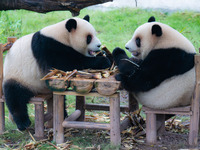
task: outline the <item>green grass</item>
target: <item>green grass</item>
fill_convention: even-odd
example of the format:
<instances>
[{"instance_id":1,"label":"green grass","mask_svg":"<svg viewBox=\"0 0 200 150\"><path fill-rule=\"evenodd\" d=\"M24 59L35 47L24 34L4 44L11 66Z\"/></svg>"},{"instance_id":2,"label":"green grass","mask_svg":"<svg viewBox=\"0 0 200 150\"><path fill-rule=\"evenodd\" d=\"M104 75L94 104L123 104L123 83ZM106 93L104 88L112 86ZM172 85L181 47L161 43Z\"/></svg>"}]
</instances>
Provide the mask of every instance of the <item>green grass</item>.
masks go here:
<instances>
[{"instance_id":1,"label":"green grass","mask_svg":"<svg viewBox=\"0 0 200 150\"><path fill-rule=\"evenodd\" d=\"M134 9L123 8L110 11L106 11L104 12L87 9L82 10L79 17L83 18L87 14L89 14L91 18L91 23L94 26L103 45L106 45L111 52L115 47L119 47L124 48L125 43L130 40L132 36L135 29L140 25L147 22L148 18L152 15L156 17L156 20L167 24L171 26L180 32L190 40L194 45L197 51L200 46L200 13L190 12L160 13L162 12L148 10ZM48 25L54 24L67 18L71 17L71 13L67 11L52 12L45 14L41 14L33 12L22 10L16 11L0 11L0 43L5 43L8 36L15 36L18 38L24 35L35 32ZM10 142L14 144L9 149L16 148L23 148L25 144L30 143L31 139L29 135L26 131L20 132L16 130L16 125L9 121L6 116L6 131L4 135L0 135L0 149L4 147L4 148L8 149L5 144ZM105 140L107 136L106 133L97 138L93 131L81 131L79 135L73 134L74 136L69 138L74 144L83 148L85 147L101 145L101 148L106 149L114 149L109 144L109 139ZM75 98L71 96L68 96L67 104L69 107L69 113L73 112L75 103ZM34 127L34 112L33 105L29 105L29 113L31 117L32 127ZM55 149L47 143L45 143L38 146L38 149ZM87 102L88 101L93 101L97 102L100 100L96 99L88 98ZM6 107L6 115L8 117L8 112ZM88 115L92 114L92 112L87 112ZM104 104L107 101L101 100ZM97 139L97 142L94 142L94 139Z\"/></svg>"},{"instance_id":2,"label":"green grass","mask_svg":"<svg viewBox=\"0 0 200 150\"><path fill-rule=\"evenodd\" d=\"M167 24L171 26L180 32L190 40L194 45L197 50L200 46L200 13L188 12L163 13L156 11L123 8L118 10L107 11L103 12L86 9L82 10L79 17L83 18L87 14L89 14L91 18L91 22L95 28L102 43L108 47L108 49L112 51L115 47L119 47L124 48L125 43L130 40L133 34L135 29L140 25L147 22L148 18L152 15L156 17L156 20ZM0 12L0 42L5 43L8 36L13 36L20 37L27 34L35 32L41 29L46 26L56 23L67 18L71 17L71 13L66 11L52 12L45 14L41 14L33 12L22 10L16 11L4 11Z\"/></svg>"}]
</instances>

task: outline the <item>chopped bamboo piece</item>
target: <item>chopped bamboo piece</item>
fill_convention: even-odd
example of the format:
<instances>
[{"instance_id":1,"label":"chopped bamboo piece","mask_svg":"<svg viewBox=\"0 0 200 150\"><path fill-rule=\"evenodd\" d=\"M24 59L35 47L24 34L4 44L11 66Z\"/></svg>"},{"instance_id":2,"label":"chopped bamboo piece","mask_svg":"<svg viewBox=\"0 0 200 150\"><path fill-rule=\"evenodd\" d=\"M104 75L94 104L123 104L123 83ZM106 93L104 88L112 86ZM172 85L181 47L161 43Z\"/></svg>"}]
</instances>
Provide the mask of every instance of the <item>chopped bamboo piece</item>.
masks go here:
<instances>
[{"instance_id":1,"label":"chopped bamboo piece","mask_svg":"<svg viewBox=\"0 0 200 150\"><path fill-rule=\"evenodd\" d=\"M82 93L83 94L88 93L92 90L94 81L96 80L94 79L85 79L79 78L75 78L71 80L71 85L72 89L78 93Z\"/></svg>"},{"instance_id":2,"label":"chopped bamboo piece","mask_svg":"<svg viewBox=\"0 0 200 150\"><path fill-rule=\"evenodd\" d=\"M76 69L72 71L72 73L65 77L64 81L66 81L75 74L77 73L77 70Z\"/></svg>"},{"instance_id":3,"label":"chopped bamboo piece","mask_svg":"<svg viewBox=\"0 0 200 150\"><path fill-rule=\"evenodd\" d=\"M95 87L99 94L108 96L113 94L118 90L120 86L120 82L115 80L114 76L110 76L110 77L99 80L96 80L95 83Z\"/></svg>"}]
</instances>

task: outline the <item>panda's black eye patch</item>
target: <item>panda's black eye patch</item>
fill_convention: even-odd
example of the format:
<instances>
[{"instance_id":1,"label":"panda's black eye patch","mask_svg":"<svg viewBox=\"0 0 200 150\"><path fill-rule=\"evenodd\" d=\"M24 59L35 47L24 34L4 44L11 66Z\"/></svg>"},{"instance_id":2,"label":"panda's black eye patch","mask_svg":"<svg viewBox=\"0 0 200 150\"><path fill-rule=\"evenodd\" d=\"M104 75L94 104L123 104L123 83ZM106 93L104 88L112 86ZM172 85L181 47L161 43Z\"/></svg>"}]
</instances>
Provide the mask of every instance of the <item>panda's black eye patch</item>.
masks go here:
<instances>
[{"instance_id":1,"label":"panda's black eye patch","mask_svg":"<svg viewBox=\"0 0 200 150\"><path fill-rule=\"evenodd\" d=\"M92 40L92 36L91 35L87 35L87 44L90 44L91 40Z\"/></svg>"},{"instance_id":2,"label":"panda's black eye patch","mask_svg":"<svg viewBox=\"0 0 200 150\"><path fill-rule=\"evenodd\" d=\"M139 37L137 37L135 41L137 46L140 47L141 45L141 41Z\"/></svg>"}]
</instances>

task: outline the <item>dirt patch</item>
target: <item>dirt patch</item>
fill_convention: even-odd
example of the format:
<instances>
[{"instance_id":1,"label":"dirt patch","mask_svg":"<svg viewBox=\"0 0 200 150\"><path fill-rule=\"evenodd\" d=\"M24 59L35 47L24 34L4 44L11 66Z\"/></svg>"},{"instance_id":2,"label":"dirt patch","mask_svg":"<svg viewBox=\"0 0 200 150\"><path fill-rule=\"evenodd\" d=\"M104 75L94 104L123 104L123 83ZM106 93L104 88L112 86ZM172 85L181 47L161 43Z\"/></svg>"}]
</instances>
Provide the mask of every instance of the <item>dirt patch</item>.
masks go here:
<instances>
[{"instance_id":1,"label":"dirt patch","mask_svg":"<svg viewBox=\"0 0 200 150\"><path fill-rule=\"evenodd\" d=\"M146 150L173 150L184 149L195 148L199 149L200 147L200 140L198 140L198 147L192 147L188 145L188 135L186 134L173 133L169 131L167 131L161 135L158 136L157 144L153 145L146 144L146 142L145 138L143 143L138 142L136 143L129 144L129 146L128 147L126 142L124 146L124 144L122 141L122 149L127 149Z\"/></svg>"},{"instance_id":2,"label":"dirt patch","mask_svg":"<svg viewBox=\"0 0 200 150\"><path fill-rule=\"evenodd\" d=\"M146 139L145 135L136 138L133 136L129 136L121 134L122 141L121 148L119 149L124 150L172 150L185 149L194 148L199 149L200 147L200 138L199 136L198 147L192 147L188 145L188 134L178 133L174 133L170 131L165 131L165 132L158 136L157 143L153 145L150 145L146 143ZM82 143L85 147L86 148L88 147L87 143L89 143L93 145L93 149L99 149L97 148L100 144L101 149L107 149L104 147L110 143L109 131L95 130L80 129L78 130L71 130L69 135L69 131L68 133L68 137L65 138L65 141L70 140L72 140L75 145L78 141ZM80 137L77 140L76 142L76 137ZM113 148L108 148L111 149Z\"/></svg>"}]
</instances>

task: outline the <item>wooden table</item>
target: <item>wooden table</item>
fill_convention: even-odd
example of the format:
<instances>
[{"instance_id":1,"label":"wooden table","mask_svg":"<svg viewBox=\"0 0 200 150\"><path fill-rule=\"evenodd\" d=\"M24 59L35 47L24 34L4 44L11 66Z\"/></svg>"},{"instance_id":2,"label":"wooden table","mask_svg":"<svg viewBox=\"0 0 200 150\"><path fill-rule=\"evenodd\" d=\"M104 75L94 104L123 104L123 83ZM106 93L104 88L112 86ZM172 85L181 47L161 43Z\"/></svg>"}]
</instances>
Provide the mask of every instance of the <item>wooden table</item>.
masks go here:
<instances>
[{"instance_id":1,"label":"wooden table","mask_svg":"<svg viewBox=\"0 0 200 150\"><path fill-rule=\"evenodd\" d=\"M103 96L96 92L91 92L87 94L80 94L76 92L70 91L67 91L63 92L53 92L53 112L54 110L53 119L53 123L54 141L58 144L63 143L64 141L64 127L71 128L76 128L95 129L101 129L110 130L110 136L111 144L116 145L120 145L121 143L120 128L120 95L118 90L115 94L114 94L110 96ZM81 101L79 101L82 108L74 112L74 116L78 111L82 111L79 117L80 119L82 114L83 116L84 110L84 106L80 103L84 103L83 101L86 95L87 96L107 97L109 97L110 105L110 124L102 123L86 122L80 121L76 121L69 119L65 119L65 122L64 119L64 110L62 109L64 104L63 100L65 95L72 95L77 96L77 98ZM71 114L70 116L67 118L70 118Z\"/></svg>"}]
</instances>

